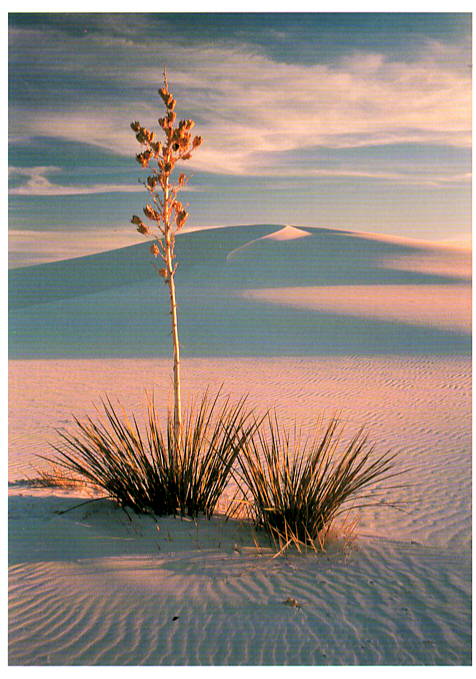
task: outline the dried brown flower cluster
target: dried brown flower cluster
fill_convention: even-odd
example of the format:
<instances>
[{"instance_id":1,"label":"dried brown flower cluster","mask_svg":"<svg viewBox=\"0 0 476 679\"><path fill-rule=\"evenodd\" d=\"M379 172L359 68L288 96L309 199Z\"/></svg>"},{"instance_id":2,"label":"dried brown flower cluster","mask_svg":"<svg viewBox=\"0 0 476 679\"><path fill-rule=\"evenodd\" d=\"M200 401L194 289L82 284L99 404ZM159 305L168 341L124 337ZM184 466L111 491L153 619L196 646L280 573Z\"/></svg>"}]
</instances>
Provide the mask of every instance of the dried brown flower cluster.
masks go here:
<instances>
[{"instance_id":1,"label":"dried brown flower cluster","mask_svg":"<svg viewBox=\"0 0 476 679\"><path fill-rule=\"evenodd\" d=\"M136 134L137 141L146 149L135 156L137 161L142 167L150 167L155 160L156 166L143 184L152 196L153 206L148 204L143 209L145 217L154 222L156 241L150 249L155 256L161 256L166 265L166 278L174 273L175 269L167 266L168 258L165 250L167 246L171 248L172 260L175 237L174 232L182 228L188 217L188 213L177 197L178 191L185 186L187 179L185 174L180 174L176 184L171 184L171 175L178 161L190 159L194 150L201 145L203 139L199 136L192 137L191 131L195 124L193 120L182 120L176 126L175 99L168 89L167 79L164 74L164 86L158 90L166 110L166 115L157 121L165 134L165 143L157 140L155 133L142 126L138 121L131 123L131 128ZM141 234L152 235L150 227L135 214L131 220ZM160 195L156 192L160 188Z\"/></svg>"}]
</instances>

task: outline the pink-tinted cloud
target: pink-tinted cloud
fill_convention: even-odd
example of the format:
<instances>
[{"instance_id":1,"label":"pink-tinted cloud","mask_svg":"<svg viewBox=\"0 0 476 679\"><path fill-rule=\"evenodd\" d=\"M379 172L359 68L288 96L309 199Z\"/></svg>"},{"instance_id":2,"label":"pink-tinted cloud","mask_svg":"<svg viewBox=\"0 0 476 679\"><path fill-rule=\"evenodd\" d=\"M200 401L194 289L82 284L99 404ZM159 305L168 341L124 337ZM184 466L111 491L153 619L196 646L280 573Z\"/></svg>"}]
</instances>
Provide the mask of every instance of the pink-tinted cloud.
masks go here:
<instances>
[{"instance_id":1,"label":"pink-tinted cloud","mask_svg":"<svg viewBox=\"0 0 476 679\"><path fill-rule=\"evenodd\" d=\"M186 115L199 113L199 132L206 142L189 164L196 169L237 175L272 174L278 172L271 155L281 151L296 152L295 173L307 174L299 161L299 150L314 146L338 148L403 143L443 144L468 148L471 143L471 72L468 67L465 48L427 41L413 62L391 60L381 54L359 52L331 64L306 65L278 63L265 56L242 49L217 46L186 47L168 44L165 37L160 48L170 55L169 72L171 87L179 96L179 106L187 106ZM135 56L127 70L116 68L107 61L100 64L108 78L122 79L128 85L151 84L151 101L129 101L109 110L80 107L65 114L59 110L37 113L30 112L28 118L12 116L12 133L22 136L49 135L92 144L128 156L136 151L136 144L129 128L130 119L136 118L147 125L155 125L160 102L155 100L154 91L161 78L160 70L145 56L152 47L146 43L138 48L144 52L143 62ZM123 41L117 48L124 61L132 47ZM88 56L80 55L88 68Z\"/></svg>"}]
</instances>

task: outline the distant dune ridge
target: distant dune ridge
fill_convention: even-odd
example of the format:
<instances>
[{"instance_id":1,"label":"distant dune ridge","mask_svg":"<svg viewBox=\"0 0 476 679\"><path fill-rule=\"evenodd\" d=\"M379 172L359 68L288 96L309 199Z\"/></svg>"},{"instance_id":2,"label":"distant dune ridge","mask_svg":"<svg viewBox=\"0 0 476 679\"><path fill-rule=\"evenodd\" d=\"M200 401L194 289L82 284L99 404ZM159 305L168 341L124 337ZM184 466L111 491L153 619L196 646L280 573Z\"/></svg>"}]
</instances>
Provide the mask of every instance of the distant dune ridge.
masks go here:
<instances>
[{"instance_id":1,"label":"distant dune ridge","mask_svg":"<svg viewBox=\"0 0 476 679\"><path fill-rule=\"evenodd\" d=\"M177 244L178 271L177 280L183 355L266 355L363 352L467 353L470 348L470 252L425 242L346 231L274 224L215 228L181 234ZM10 332L10 357L104 356L165 355L170 351L166 319L166 299L152 265L147 242L104 253L11 270L9 276ZM411 300L411 314L403 300Z\"/></svg>"}]
</instances>

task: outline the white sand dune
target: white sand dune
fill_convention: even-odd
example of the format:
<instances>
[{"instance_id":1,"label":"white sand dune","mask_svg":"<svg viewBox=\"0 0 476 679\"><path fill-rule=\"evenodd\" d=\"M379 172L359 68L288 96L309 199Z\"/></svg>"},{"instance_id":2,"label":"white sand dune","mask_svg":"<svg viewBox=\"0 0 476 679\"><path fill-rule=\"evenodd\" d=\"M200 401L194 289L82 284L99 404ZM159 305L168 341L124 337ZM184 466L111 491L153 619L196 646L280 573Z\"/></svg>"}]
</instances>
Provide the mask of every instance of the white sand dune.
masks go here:
<instances>
[{"instance_id":1,"label":"white sand dune","mask_svg":"<svg viewBox=\"0 0 476 679\"><path fill-rule=\"evenodd\" d=\"M248 356L401 353L423 353L435 355L469 354L471 344L467 321L454 324L448 306L457 301L457 318L469 305L470 279L468 275L469 252L400 239L391 239L335 230L258 225L195 232L182 235L176 247L180 263L177 275L183 353L190 356ZM123 357L169 355L166 296L162 294L145 243L108 253L10 271L10 357ZM380 313L371 313L355 300L364 288L379 301ZM292 300L305 299L310 288L317 303L306 304L305 312ZM399 301L399 291L414 299L411 313L402 313L408 305L405 300ZM441 320L446 315L452 322L433 323L436 317ZM399 313L389 313L399 303Z\"/></svg>"},{"instance_id":2,"label":"white sand dune","mask_svg":"<svg viewBox=\"0 0 476 679\"><path fill-rule=\"evenodd\" d=\"M383 505L360 509L353 542L332 541L326 554L275 558L264 536L239 523L216 518L195 523L168 518L130 517L103 499L57 514L92 496L80 490L33 489L24 481L40 463L35 454L48 454L55 427L70 426L73 414L91 413L101 394L117 396L129 411L142 412L145 389L154 389L162 414L171 402L171 371L165 297L146 261L146 246L11 271L9 453L10 664L15 665L465 665L471 664L471 379L468 252L432 244L322 229L262 225L191 233L181 237L179 291L185 400L220 387L235 400L247 392L250 404L262 411L274 406L284 423L302 422L308 428L318 415L340 412L350 434L364 424L380 452L393 449L407 485L387 491L386 498L401 503L402 511ZM290 596L300 607L284 604Z\"/></svg>"}]
</instances>

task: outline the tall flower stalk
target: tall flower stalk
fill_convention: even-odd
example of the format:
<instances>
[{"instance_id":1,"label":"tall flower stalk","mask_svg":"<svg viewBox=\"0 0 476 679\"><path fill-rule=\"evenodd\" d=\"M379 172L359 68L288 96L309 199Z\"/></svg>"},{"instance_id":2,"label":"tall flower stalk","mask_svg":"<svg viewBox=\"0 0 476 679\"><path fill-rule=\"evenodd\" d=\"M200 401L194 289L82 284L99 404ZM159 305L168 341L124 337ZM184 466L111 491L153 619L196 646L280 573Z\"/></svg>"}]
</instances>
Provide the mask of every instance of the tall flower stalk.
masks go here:
<instances>
[{"instance_id":1,"label":"tall flower stalk","mask_svg":"<svg viewBox=\"0 0 476 679\"><path fill-rule=\"evenodd\" d=\"M164 85L158 91L165 108L165 116L157 120L164 134L164 141L158 140L155 134L136 121L131 123L131 128L135 132L137 141L146 148L135 157L141 167L150 169L151 173L143 183L149 194L150 200L142 210L149 223L144 223L140 216L134 215L131 220L141 234L148 236L153 235L155 240L150 249L155 258L163 261L161 265L154 263L157 271L168 287L173 351L174 414L174 428L176 440L181 440L182 422L180 361L180 351L176 297L175 278L177 267L175 260L175 235L185 224L188 214L182 203L177 198L178 193L187 183L187 177L182 172L174 182L171 176L177 163L190 159L194 150L203 142L200 136L192 136L191 131L195 124L193 120L182 120L176 124L175 99L169 91L166 74L164 70Z\"/></svg>"}]
</instances>

